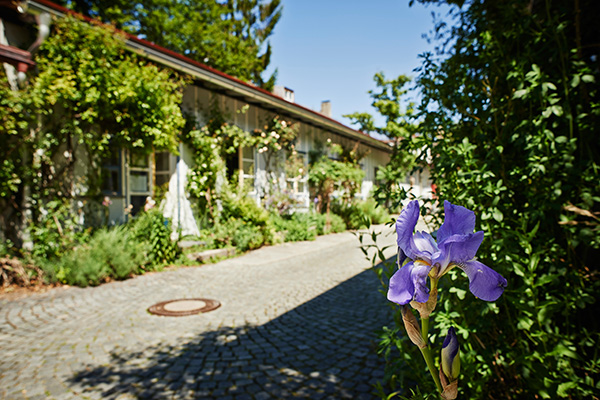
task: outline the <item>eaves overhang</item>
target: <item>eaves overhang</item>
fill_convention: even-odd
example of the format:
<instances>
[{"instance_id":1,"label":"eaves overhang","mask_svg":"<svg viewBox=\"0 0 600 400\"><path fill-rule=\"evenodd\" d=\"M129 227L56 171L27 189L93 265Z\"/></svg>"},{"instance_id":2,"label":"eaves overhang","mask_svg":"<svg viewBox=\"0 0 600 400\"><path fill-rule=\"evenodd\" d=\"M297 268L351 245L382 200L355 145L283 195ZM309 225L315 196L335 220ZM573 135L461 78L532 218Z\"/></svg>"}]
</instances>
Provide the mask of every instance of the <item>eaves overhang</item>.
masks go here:
<instances>
[{"instance_id":1,"label":"eaves overhang","mask_svg":"<svg viewBox=\"0 0 600 400\"><path fill-rule=\"evenodd\" d=\"M288 116L366 145L386 152L391 153L393 148L386 143L361 132L348 127L333 119L298 104L289 102L261 88L228 75L185 56L129 34L123 33L126 38L126 47L138 54L158 63L190 76L198 82L211 89L242 100ZM46 0L29 0L29 12L47 12L61 17L68 13L80 16L72 11Z\"/></svg>"},{"instance_id":2,"label":"eaves overhang","mask_svg":"<svg viewBox=\"0 0 600 400\"><path fill-rule=\"evenodd\" d=\"M16 48L16 47L0 44L0 62L8 63L16 67L19 72L26 72L28 68L34 66L35 62L32 61L31 53L27 51Z\"/></svg>"}]
</instances>

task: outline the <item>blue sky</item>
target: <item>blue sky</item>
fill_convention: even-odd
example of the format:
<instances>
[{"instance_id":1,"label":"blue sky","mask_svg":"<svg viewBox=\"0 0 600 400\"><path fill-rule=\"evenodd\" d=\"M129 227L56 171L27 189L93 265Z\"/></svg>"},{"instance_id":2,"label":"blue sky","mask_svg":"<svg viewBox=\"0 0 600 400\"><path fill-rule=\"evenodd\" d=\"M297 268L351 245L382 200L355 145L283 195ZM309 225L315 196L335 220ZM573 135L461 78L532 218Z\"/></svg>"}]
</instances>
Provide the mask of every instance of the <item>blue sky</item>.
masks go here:
<instances>
[{"instance_id":1,"label":"blue sky","mask_svg":"<svg viewBox=\"0 0 600 400\"><path fill-rule=\"evenodd\" d=\"M382 71L389 78L404 74L415 77L414 69L421 64L417 56L433 47L421 36L433 28L432 11L441 12L440 8L433 6L426 7L417 3L410 7L407 0L283 0L283 14L271 38L273 53L269 72L278 67L277 84L294 90L296 103L318 111L322 100L331 100L333 118L348 125L350 121L341 115L359 111L373 112L368 91L375 88L373 77L376 72Z\"/></svg>"}]
</instances>

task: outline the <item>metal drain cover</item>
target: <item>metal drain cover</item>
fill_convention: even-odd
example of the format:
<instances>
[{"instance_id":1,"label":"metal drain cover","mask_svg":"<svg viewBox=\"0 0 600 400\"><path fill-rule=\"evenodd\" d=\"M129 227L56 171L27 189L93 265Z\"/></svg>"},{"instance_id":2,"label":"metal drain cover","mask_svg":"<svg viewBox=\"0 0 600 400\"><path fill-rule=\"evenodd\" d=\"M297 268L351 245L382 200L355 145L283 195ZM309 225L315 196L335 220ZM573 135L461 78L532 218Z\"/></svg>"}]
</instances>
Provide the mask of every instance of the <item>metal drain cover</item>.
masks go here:
<instances>
[{"instance_id":1,"label":"metal drain cover","mask_svg":"<svg viewBox=\"0 0 600 400\"><path fill-rule=\"evenodd\" d=\"M167 316L185 316L208 312L217 309L221 304L216 300L200 298L196 298L192 299L183 299L171 300L158 303L148 308L149 312L156 315Z\"/></svg>"}]
</instances>

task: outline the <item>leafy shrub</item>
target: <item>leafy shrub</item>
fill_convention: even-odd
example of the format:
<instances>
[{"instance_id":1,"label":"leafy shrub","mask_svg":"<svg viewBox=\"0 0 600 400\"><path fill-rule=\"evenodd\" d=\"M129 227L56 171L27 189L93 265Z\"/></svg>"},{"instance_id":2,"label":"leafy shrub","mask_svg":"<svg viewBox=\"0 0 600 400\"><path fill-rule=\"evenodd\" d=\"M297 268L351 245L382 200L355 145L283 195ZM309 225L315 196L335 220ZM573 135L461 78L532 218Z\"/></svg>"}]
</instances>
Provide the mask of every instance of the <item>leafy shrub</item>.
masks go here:
<instances>
[{"instance_id":1,"label":"leafy shrub","mask_svg":"<svg viewBox=\"0 0 600 400\"><path fill-rule=\"evenodd\" d=\"M344 232L347 228L346 224L343 219L343 218L335 214L331 213L328 215L318 214L316 215L321 215L324 219L324 223L322 233L318 233L321 234L337 233ZM329 220L329 224L327 224L327 220Z\"/></svg>"},{"instance_id":2,"label":"leafy shrub","mask_svg":"<svg viewBox=\"0 0 600 400\"><path fill-rule=\"evenodd\" d=\"M36 223L30 226L33 245L32 256L36 259L53 259L62 256L75 246L82 244L89 238L90 230L83 229L78 220L70 201L62 199L58 199L46 203L41 209Z\"/></svg>"},{"instance_id":3,"label":"leafy shrub","mask_svg":"<svg viewBox=\"0 0 600 400\"><path fill-rule=\"evenodd\" d=\"M263 234L263 230L259 227L243 223L241 223L238 228L234 231L233 236L233 243L239 251L244 251L256 249L260 247L266 243L265 238Z\"/></svg>"},{"instance_id":4,"label":"leafy shrub","mask_svg":"<svg viewBox=\"0 0 600 400\"><path fill-rule=\"evenodd\" d=\"M170 239L171 230L169 221L165 219L161 212L155 208L140 214L132 221L131 227L133 238L138 241L147 243L149 248L148 253L149 260L152 266L156 266L173 262L177 258L178 252L178 248L175 242Z\"/></svg>"},{"instance_id":5,"label":"leafy shrub","mask_svg":"<svg viewBox=\"0 0 600 400\"><path fill-rule=\"evenodd\" d=\"M101 229L94 233L89 243L78 246L61 257L55 262L41 262L43 269L51 280L55 280L67 284L80 286L97 285L110 278L117 279L124 279L138 272L147 256L148 248L145 243L136 241L123 225L112 229Z\"/></svg>"},{"instance_id":6,"label":"leafy shrub","mask_svg":"<svg viewBox=\"0 0 600 400\"><path fill-rule=\"evenodd\" d=\"M221 248L230 247L235 247L242 252L258 248L265 244L270 243L264 235L264 230L259 227L246 223L240 219L231 219L216 225L210 233L206 235L207 241L207 247ZM272 237L271 233L268 237Z\"/></svg>"},{"instance_id":7,"label":"leafy shrub","mask_svg":"<svg viewBox=\"0 0 600 400\"><path fill-rule=\"evenodd\" d=\"M331 213L327 214L315 213L310 213L310 218L315 221L318 235L323 235L333 233L337 233L342 232L346 230L346 225L342 218L335 214Z\"/></svg>"},{"instance_id":8,"label":"leafy shrub","mask_svg":"<svg viewBox=\"0 0 600 400\"><path fill-rule=\"evenodd\" d=\"M230 243L236 246L239 250L244 251L257 248L265 244L269 244L273 242L273 228L272 223L269 218L269 213L263 208L252 198L243 192L233 192L225 191L222 198L222 203L223 209L220 220L227 222L216 223L215 227L218 231L217 237L224 238L229 235ZM229 226L229 231L224 231L219 225L226 227Z\"/></svg>"},{"instance_id":9,"label":"leafy shrub","mask_svg":"<svg viewBox=\"0 0 600 400\"><path fill-rule=\"evenodd\" d=\"M349 203L338 201L333 202L332 207L332 211L342 217L349 229L357 229L370 226L372 224L380 224L389 221L389 215L385 209L377 204L375 200L370 198L365 201L355 199Z\"/></svg>"},{"instance_id":10,"label":"leafy shrub","mask_svg":"<svg viewBox=\"0 0 600 400\"><path fill-rule=\"evenodd\" d=\"M295 213L288 216L281 216L274 214L272 218L277 231L284 232L284 241L287 242L313 240L316 238L318 231L318 220L314 218L312 214L304 213Z\"/></svg>"},{"instance_id":11,"label":"leafy shrub","mask_svg":"<svg viewBox=\"0 0 600 400\"><path fill-rule=\"evenodd\" d=\"M252 225L263 227L267 226L269 221L269 213L263 208L252 198L244 193L225 192L222 199L223 210L221 216L223 220L238 219Z\"/></svg>"},{"instance_id":12,"label":"leafy shrub","mask_svg":"<svg viewBox=\"0 0 600 400\"><path fill-rule=\"evenodd\" d=\"M334 214L327 215L318 213L310 212L312 213L297 213L287 216L280 216L273 213L271 217L276 230L284 233L284 241L288 242L297 241L313 240L319 235L342 232L346 230L346 226L342 218Z\"/></svg>"}]
</instances>

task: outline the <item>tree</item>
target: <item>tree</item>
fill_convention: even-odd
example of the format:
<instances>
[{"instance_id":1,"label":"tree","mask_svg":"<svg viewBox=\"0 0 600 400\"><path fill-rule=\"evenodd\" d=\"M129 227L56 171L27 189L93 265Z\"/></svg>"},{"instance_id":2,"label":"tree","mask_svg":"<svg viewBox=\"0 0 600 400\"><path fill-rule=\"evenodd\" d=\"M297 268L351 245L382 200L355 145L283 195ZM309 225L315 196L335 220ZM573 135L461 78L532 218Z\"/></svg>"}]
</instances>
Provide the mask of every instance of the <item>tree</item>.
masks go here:
<instances>
[{"instance_id":1,"label":"tree","mask_svg":"<svg viewBox=\"0 0 600 400\"><path fill-rule=\"evenodd\" d=\"M437 23L433 32L439 45L437 53L425 53L416 83L422 94L417 116L422 120L420 134L413 141L414 149L427 148L433 157L432 177L441 198L474 210L481 217L477 226L489 236L478 252L484 263L492 266L508 279L508 287L502 299L495 303L470 302L462 290L442 286L438 308L452 310L435 318L436 329L443 330L454 324L462 338L461 352L464 380L461 398L590 398L596 396L600 373L597 363L598 320L590 317L597 314L597 292L600 285L597 259L600 254L600 151L597 131L600 121L598 81L600 77L598 39L600 32L596 19L600 4L590 0L560 1L510 0L502 1L445 1L453 7L449 17ZM421 3L444 3L436 0L422 0ZM485 318L497 313L503 318Z\"/></svg>"},{"instance_id":2,"label":"tree","mask_svg":"<svg viewBox=\"0 0 600 400\"><path fill-rule=\"evenodd\" d=\"M338 192L344 205L348 206L360 188L365 172L361 169L360 160L367 154L358 152L358 142L350 149L338 144L332 143L329 139L327 144L322 148L313 151L310 155L311 161L309 171L308 180L311 185L311 190L317 198L316 208L318 212L325 213L329 215L332 203L334 192ZM337 158L336 160L329 157L329 152Z\"/></svg>"},{"instance_id":3,"label":"tree","mask_svg":"<svg viewBox=\"0 0 600 400\"><path fill-rule=\"evenodd\" d=\"M351 123L358 125L360 130L366 133L375 133L386 136L394 141L394 148L389 162L386 166L379 169L376 178L381 184L376 187L374 195L377 200L389 207L397 208L405 192L398 184L411 172L417 167L416 161L417 155L423 149L415 149L410 146L410 138L418 133L418 125L415 120L414 103L408 103L406 109L402 110L402 97L408 93L406 87L411 79L405 75L399 75L396 79L387 80L383 72L375 74L374 79L377 89L368 92L373 100L372 105L385 121L385 126L376 126L374 116L365 112L357 112L343 116L351 119Z\"/></svg>"},{"instance_id":4,"label":"tree","mask_svg":"<svg viewBox=\"0 0 600 400\"><path fill-rule=\"evenodd\" d=\"M122 0L66 0L62 2L87 16L109 23L113 23L117 28L179 53L245 81L250 81L270 91L275 83L276 72L264 80L262 76L270 62L271 48L268 40L281 16L282 8L279 0L262 1L258 0L229 0L225 2L214 0L193 1L185 0L145 0L137 2Z\"/></svg>"}]
</instances>

